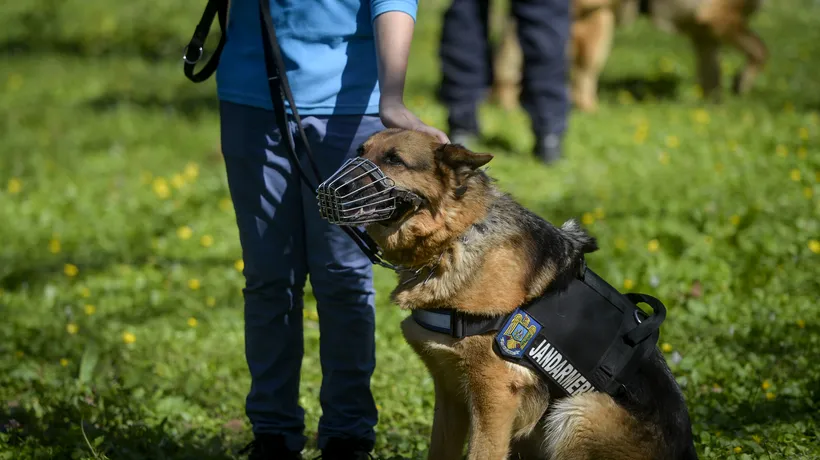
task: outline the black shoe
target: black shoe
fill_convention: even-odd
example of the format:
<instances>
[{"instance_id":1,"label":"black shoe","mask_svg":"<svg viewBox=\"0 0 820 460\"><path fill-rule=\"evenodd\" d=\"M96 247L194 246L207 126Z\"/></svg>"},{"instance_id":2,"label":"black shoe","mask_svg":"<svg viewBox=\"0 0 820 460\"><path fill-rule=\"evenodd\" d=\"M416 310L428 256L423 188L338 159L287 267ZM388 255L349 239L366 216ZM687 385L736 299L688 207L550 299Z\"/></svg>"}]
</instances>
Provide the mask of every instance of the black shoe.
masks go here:
<instances>
[{"instance_id":1,"label":"black shoe","mask_svg":"<svg viewBox=\"0 0 820 460\"><path fill-rule=\"evenodd\" d=\"M287 448L284 436L274 434L260 433L255 435L255 439L239 452L240 455L248 453L248 460L302 460L301 452L296 451L292 451Z\"/></svg>"},{"instance_id":2,"label":"black shoe","mask_svg":"<svg viewBox=\"0 0 820 460\"><path fill-rule=\"evenodd\" d=\"M328 441L320 456L315 459L328 460L371 460L374 458L369 454L373 447L374 442L366 440L331 438Z\"/></svg>"},{"instance_id":3,"label":"black shoe","mask_svg":"<svg viewBox=\"0 0 820 460\"><path fill-rule=\"evenodd\" d=\"M476 143L479 137L478 134L473 132L460 130L454 130L448 135L451 144L456 144L461 145L468 149Z\"/></svg>"},{"instance_id":4,"label":"black shoe","mask_svg":"<svg viewBox=\"0 0 820 460\"><path fill-rule=\"evenodd\" d=\"M547 134L538 138L534 150L534 155L546 164L551 164L562 158L562 140L560 135L556 134Z\"/></svg>"}]
</instances>

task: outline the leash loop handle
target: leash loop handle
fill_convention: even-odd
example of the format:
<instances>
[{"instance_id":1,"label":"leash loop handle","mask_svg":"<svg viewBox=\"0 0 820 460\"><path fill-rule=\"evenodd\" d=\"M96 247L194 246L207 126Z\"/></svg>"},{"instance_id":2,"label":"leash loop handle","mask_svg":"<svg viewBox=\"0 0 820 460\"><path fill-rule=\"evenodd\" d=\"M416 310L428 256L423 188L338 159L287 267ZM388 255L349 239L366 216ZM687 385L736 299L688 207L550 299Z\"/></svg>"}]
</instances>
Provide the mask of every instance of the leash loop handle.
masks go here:
<instances>
[{"instance_id":1,"label":"leash loop handle","mask_svg":"<svg viewBox=\"0 0 820 460\"><path fill-rule=\"evenodd\" d=\"M182 58L184 62L183 70L186 77L194 83L198 83L204 81L210 77L218 67L219 60L227 38L226 34L227 24L227 0L208 0L206 7L189 43L185 46ZM208 35L215 16L217 16L221 30L221 35L217 46L211 58L198 73L194 73L194 67L202 58L204 54L204 45ZM189 55L192 51L196 53L195 57Z\"/></svg>"}]
</instances>

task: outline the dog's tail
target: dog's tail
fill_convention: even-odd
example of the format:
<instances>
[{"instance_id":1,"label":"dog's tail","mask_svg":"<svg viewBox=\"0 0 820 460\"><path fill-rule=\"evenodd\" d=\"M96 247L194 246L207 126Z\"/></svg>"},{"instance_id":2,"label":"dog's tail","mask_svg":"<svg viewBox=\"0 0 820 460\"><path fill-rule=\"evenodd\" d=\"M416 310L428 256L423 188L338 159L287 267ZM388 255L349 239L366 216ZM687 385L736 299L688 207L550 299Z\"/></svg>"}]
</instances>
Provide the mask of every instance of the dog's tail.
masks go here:
<instances>
[{"instance_id":1,"label":"dog's tail","mask_svg":"<svg viewBox=\"0 0 820 460\"><path fill-rule=\"evenodd\" d=\"M585 230L581 227L577 220L573 219L568 219L561 227L561 231L570 241L572 243L576 250L583 254L595 252L599 249L596 238L592 236Z\"/></svg>"}]
</instances>

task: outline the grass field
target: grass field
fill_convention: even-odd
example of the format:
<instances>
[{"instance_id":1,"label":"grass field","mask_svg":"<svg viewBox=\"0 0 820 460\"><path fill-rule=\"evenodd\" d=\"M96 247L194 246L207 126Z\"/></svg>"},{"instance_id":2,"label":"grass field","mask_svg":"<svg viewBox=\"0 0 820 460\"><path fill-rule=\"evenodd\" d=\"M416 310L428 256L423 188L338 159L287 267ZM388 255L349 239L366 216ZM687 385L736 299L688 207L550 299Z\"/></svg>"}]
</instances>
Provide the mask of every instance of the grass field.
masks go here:
<instances>
[{"instance_id":1,"label":"grass field","mask_svg":"<svg viewBox=\"0 0 820 460\"><path fill-rule=\"evenodd\" d=\"M205 2L146 0L125 3L33 0L0 5L0 289L0 459L93 458L128 459L230 459L251 437L242 406L249 383L243 353L240 249L221 159L214 81L195 86L184 78L179 57ZM669 308L660 343L688 399L700 455L706 459L820 459L820 312L820 82L820 3L810 0L767 2L753 23L772 50L772 60L750 95L715 106L699 102L693 81L693 57L685 41L652 29L645 20L617 33L615 49L603 77L600 113L572 116L566 162L546 169L528 155L533 141L523 112L506 113L488 105L481 110L487 149L496 155L489 168L501 187L554 223L578 216L603 246L589 259L590 266L618 287L657 295ZM432 417L433 387L423 367L400 336L398 324L406 314L386 301L393 275L378 268L378 366L372 382L380 411L376 457L420 459L425 456ZM427 121L444 128L445 113L434 97L438 76L435 51L444 1L422 1L408 84L408 105ZM317 314L309 292L302 400L312 440L320 413ZM726 81L741 62L735 52L725 52Z\"/></svg>"}]
</instances>

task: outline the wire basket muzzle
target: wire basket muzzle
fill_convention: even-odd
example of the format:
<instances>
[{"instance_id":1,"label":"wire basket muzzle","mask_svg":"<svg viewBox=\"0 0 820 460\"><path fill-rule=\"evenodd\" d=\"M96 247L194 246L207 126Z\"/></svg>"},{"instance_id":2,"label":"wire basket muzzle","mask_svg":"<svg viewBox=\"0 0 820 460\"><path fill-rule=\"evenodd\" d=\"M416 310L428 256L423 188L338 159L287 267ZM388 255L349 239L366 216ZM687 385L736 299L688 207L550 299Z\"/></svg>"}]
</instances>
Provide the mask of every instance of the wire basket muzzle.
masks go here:
<instances>
[{"instance_id":1,"label":"wire basket muzzle","mask_svg":"<svg viewBox=\"0 0 820 460\"><path fill-rule=\"evenodd\" d=\"M372 161L357 156L347 161L332 175L318 186L317 197L321 217L333 224L340 225L358 225L388 220L396 210L395 183Z\"/></svg>"}]
</instances>

